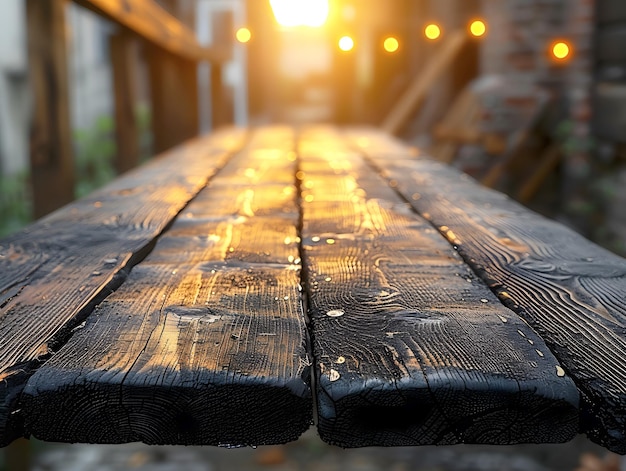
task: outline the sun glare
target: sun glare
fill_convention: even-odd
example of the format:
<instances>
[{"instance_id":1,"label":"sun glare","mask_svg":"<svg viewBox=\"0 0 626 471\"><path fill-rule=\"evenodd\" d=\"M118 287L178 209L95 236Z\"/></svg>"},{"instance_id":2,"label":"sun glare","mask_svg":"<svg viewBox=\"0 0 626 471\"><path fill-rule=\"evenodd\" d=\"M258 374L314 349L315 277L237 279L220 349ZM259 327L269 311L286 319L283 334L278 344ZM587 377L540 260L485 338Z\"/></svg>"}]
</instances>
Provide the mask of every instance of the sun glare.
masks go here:
<instances>
[{"instance_id":1,"label":"sun glare","mask_svg":"<svg viewBox=\"0 0 626 471\"><path fill-rule=\"evenodd\" d=\"M329 11L329 5L328 0L269 0L276 19L281 26L288 27L302 26L317 27L324 25L328 17Z\"/></svg>"}]
</instances>

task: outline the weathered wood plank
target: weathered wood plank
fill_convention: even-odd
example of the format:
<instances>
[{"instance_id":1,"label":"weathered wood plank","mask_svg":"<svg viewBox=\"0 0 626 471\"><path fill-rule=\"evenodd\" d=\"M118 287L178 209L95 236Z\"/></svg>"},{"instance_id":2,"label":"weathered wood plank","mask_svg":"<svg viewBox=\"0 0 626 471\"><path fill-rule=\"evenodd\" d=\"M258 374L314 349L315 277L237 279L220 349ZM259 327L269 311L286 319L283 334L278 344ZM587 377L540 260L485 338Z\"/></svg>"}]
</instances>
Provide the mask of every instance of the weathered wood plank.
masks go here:
<instances>
[{"instance_id":1,"label":"weathered wood plank","mask_svg":"<svg viewBox=\"0 0 626 471\"><path fill-rule=\"evenodd\" d=\"M0 241L0 444L5 444L22 433L23 418L16 405L22 387L35 368L63 343L73 328L87 316L95 303L105 297L122 282L129 269L145 255L153 241L228 159L230 152L242 144L245 134L242 130L234 129L192 141L134 171L128 173L99 191L52 214L12 236Z\"/></svg>"},{"instance_id":2,"label":"weathered wood plank","mask_svg":"<svg viewBox=\"0 0 626 471\"><path fill-rule=\"evenodd\" d=\"M35 219L41 217L74 200L74 166L69 111L68 66L67 49L67 28L65 16L66 0L52 0L43 2L39 0L27 0L26 5L29 75L33 97L33 113L30 140L30 174Z\"/></svg>"},{"instance_id":3,"label":"weathered wood plank","mask_svg":"<svg viewBox=\"0 0 626 471\"><path fill-rule=\"evenodd\" d=\"M623 362L626 352L626 261L590 242L562 225L539 216L497 192L481 187L470 178L454 170L427 159L397 159L374 152L369 155L385 172L393 185L458 248L459 253L488 284L504 303L520 315L540 334L563 365L582 393L581 430L593 440L619 453L626 453L626 367ZM357 142L365 136L372 142L377 140L376 132L355 132Z\"/></svg>"},{"instance_id":4,"label":"weathered wood plank","mask_svg":"<svg viewBox=\"0 0 626 471\"><path fill-rule=\"evenodd\" d=\"M295 439L310 426L312 415L305 320L301 302L297 211L282 212L287 203L295 208L297 193L294 187L295 162L285 159L294 146L292 131L271 127L257 132L248 146L223 168L224 176L253 168L266 167L265 153L257 151L270 144L275 154L291 165L291 183L281 183L281 173L266 172L261 182L240 182L236 187L240 194L235 212L229 214L233 189L220 182L222 172L213 179L218 184L205 188L157 243L151 254L131 272L125 283L90 315L84 327L30 379L21 399L28 431L40 439L105 443L140 441L155 444L255 445L286 442ZM229 211L207 215L205 205L209 200L223 202ZM249 193L256 191L256 183L263 183L274 190L258 194L253 211Z\"/></svg>"},{"instance_id":5,"label":"weathered wood plank","mask_svg":"<svg viewBox=\"0 0 626 471\"><path fill-rule=\"evenodd\" d=\"M578 429L578 391L539 337L516 314L505 308L428 222L420 217L366 165L361 157L347 150L346 142L328 130L314 128L304 132L300 142L303 225L302 234L304 268L316 374L319 433L325 441L345 447L471 443L559 442L571 439Z\"/></svg>"},{"instance_id":6,"label":"weathered wood plank","mask_svg":"<svg viewBox=\"0 0 626 471\"><path fill-rule=\"evenodd\" d=\"M73 0L77 3L127 28L136 34L171 53L189 60L198 61L204 60L217 63L221 63L230 60L232 51L226 48L216 47L204 47L199 44L193 32L162 8L154 0Z\"/></svg>"}]
</instances>

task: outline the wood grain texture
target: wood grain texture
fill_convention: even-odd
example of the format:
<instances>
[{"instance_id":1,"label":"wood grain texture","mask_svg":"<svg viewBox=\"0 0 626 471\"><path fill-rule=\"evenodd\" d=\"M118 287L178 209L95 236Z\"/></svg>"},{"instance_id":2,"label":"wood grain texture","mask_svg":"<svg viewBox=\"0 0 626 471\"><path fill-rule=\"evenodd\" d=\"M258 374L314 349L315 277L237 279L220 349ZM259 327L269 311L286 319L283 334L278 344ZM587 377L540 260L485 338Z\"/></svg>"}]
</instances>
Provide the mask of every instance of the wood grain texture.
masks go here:
<instances>
[{"instance_id":1,"label":"wood grain texture","mask_svg":"<svg viewBox=\"0 0 626 471\"><path fill-rule=\"evenodd\" d=\"M497 192L481 187L470 178L450 168L426 159L409 160L371 152L370 156L386 174L394 186L457 247L458 251L503 302L526 320L543 338L575 382L582 394L580 429L593 440L619 453L626 453L626 367L622 359L626 356L626 261L590 242L562 225L539 216ZM355 142L366 137L371 141L377 140L376 133L371 131L354 132Z\"/></svg>"},{"instance_id":2,"label":"wood grain texture","mask_svg":"<svg viewBox=\"0 0 626 471\"><path fill-rule=\"evenodd\" d=\"M316 376L319 432L325 441L345 447L471 443L561 442L573 438L578 426L578 391L542 341L519 317L503 306L429 223L418 216L360 157L347 149L347 142L327 128L310 128L304 132L299 144L303 220L302 237L306 287Z\"/></svg>"},{"instance_id":3,"label":"wood grain texture","mask_svg":"<svg viewBox=\"0 0 626 471\"><path fill-rule=\"evenodd\" d=\"M71 204L13 235L0 241L0 381L0 443L5 444L22 433L23 418L16 405L22 387L34 369L63 343L73 328L87 316L96 302L104 298L121 283L131 267L145 256L153 241L227 160L231 152L243 143L245 131L233 129L205 138L200 138L176 149L127 174L86 198Z\"/></svg>"},{"instance_id":4,"label":"wood grain texture","mask_svg":"<svg viewBox=\"0 0 626 471\"><path fill-rule=\"evenodd\" d=\"M207 61L220 63L229 61L232 53L229 49L217 47L204 47L199 44L193 31L188 28L160 6L153 0L73 0L78 4L87 8L106 18L127 28L134 33L159 47L168 51L173 54L195 61Z\"/></svg>"},{"instance_id":5,"label":"wood grain texture","mask_svg":"<svg viewBox=\"0 0 626 471\"><path fill-rule=\"evenodd\" d=\"M292 130L278 127L257 131L244 151L235 156L187 208L157 243L150 255L132 271L125 283L102 303L68 343L35 373L24 390L22 402L28 432L43 440L113 443L137 441L153 444L218 445L261 445L293 441L311 425L312 413L306 328L301 298L297 211L284 212L285 205L295 207L297 196L294 186L295 162L288 159L294 144ZM282 172L248 172L244 170L267 167L267 151L271 148L277 168L290 169L291 182L282 181ZM225 181L243 169L245 177L233 187L222 182L222 171ZM207 202L223 202L225 210L207 214ZM252 195L260 184L273 190Z\"/></svg>"}]
</instances>

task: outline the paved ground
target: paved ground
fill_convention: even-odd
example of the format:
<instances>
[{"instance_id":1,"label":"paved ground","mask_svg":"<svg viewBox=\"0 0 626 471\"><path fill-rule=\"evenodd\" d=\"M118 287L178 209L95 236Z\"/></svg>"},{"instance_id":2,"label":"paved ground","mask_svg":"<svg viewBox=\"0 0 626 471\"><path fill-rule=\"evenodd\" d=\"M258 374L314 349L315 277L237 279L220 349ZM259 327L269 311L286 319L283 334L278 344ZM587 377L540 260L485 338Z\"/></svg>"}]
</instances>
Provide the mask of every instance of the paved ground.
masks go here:
<instances>
[{"instance_id":1,"label":"paved ground","mask_svg":"<svg viewBox=\"0 0 626 471\"><path fill-rule=\"evenodd\" d=\"M580 436L570 443L559 445L483 446L369 448L353 450L344 450L326 445L318 438L314 430L310 430L298 441L284 446L235 449L223 449L212 447L152 447L141 444L115 445L70 445L34 443L35 454L32 469L39 471L103 471L126 470L155 471L228 471L232 470L253 471L264 470L287 471L375 471L379 470L392 471L573 471L577 468L582 454L588 452L603 456L606 452Z\"/></svg>"}]
</instances>

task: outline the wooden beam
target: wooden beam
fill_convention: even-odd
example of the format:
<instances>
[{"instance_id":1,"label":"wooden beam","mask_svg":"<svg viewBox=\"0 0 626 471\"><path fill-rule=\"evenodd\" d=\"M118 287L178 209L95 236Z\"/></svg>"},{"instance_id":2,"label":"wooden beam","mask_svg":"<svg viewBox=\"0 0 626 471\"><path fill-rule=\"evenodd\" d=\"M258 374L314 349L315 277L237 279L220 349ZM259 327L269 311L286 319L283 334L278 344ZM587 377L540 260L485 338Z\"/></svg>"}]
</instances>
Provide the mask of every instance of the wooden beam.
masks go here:
<instances>
[{"instance_id":1,"label":"wooden beam","mask_svg":"<svg viewBox=\"0 0 626 471\"><path fill-rule=\"evenodd\" d=\"M139 129L135 113L137 104L137 65L138 55L136 38L126 30L121 30L110 37L110 52L112 67L115 116L116 148L116 157L115 164L117 172L121 174L139 165L140 160Z\"/></svg>"},{"instance_id":2,"label":"wooden beam","mask_svg":"<svg viewBox=\"0 0 626 471\"><path fill-rule=\"evenodd\" d=\"M423 73L417 76L409 86L407 90L400 98L387 117L386 117L381 126L383 130L392 134L398 134L402 129L412 114L425 98L427 93L444 73L453 63L468 39L465 31L458 30L451 33L441 46L441 51L428 62L423 69Z\"/></svg>"},{"instance_id":3,"label":"wooden beam","mask_svg":"<svg viewBox=\"0 0 626 471\"><path fill-rule=\"evenodd\" d=\"M144 260L60 351L32 377L22 396L29 431L41 439L103 443L141 441L152 444L220 445L257 445L283 443L295 439L311 425L312 413L305 320L300 293L297 193L294 183L295 166L293 130L277 126L258 131L244 150L237 154L185 209Z\"/></svg>"},{"instance_id":4,"label":"wooden beam","mask_svg":"<svg viewBox=\"0 0 626 471\"><path fill-rule=\"evenodd\" d=\"M545 180L556 168L561 161L564 155L560 143L553 143L543 152L533 172L522 184L517 195L517 200L525 204L528 203L538 191Z\"/></svg>"},{"instance_id":5,"label":"wooden beam","mask_svg":"<svg viewBox=\"0 0 626 471\"><path fill-rule=\"evenodd\" d=\"M4 446L17 437L24 435L24 418L17 404L24 386L35 369L71 335L73 328L88 316L95 305L119 286L132 266L143 258L155 239L230 157L230 153L243 143L245 132L234 128L186 144L136 170L128 173L89 196L69 205L13 235L2 240L0 244L0 381L0 446ZM48 5L53 2L32 0L37 5Z\"/></svg>"},{"instance_id":6,"label":"wooden beam","mask_svg":"<svg viewBox=\"0 0 626 471\"><path fill-rule=\"evenodd\" d=\"M193 31L192 31L152 0L75 0L75 2L127 28L148 41L176 55L195 61L208 61L214 63L221 63L230 60L232 53L231 48L225 47L204 47L199 44Z\"/></svg>"},{"instance_id":7,"label":"wooden beam","mask_svg":"<svg viewBox=\"0 0 626 471\"><path fill-rule=\"evenodd\" d=\"M152 117L153 145L153 153L160 153L188 139L195 137L199 131L199 116L197 62L179 57L157 46L151 45L147 49L147 53Z\"/></svg>"},{"instance_id":8,"label":"wooden beam","mask_svg":"<svg viewBox=\"0 0 626 471\"><path fill-rule=\"evenodd\" d=\"M505 307L428 222L407 208L405 202L347 143L331 132L304 129L300 143L303 213L302 245L316 373L319 435L327 442L344 447L487 443L559 442L569 440L578 432L578 393L571 379L558 374L561 367L538 335L516 315Z\"/></svg>"},{"instance_id":9,"label":"wooden beam","mask_svg":"<svg viewBox=\"0 0 626 471\"><path fill-rule=\"evenodd\" d=\"M67 33L65 13L66 0L28 0L26 5L28 44L29 74L33 96L33 112L30 142L31 177L34 205L34 217L38 218L74 200L74 167L69 106L67 42Z\"/></svg>"},{"instance_id":10,"label":"wooden beam","mask_svg":"<svg viewBox=\"0 0 626 471\"><path fill-rule=\"evenodd\" d=\"M581 394L580 430L594 441L618 453L626 454L626 370L622 359L626 357L626 261L589 241L562 225L536 214L498 192L484 188L469 177L443 164L426 159L408 159L366 150L378 167L383 168L399 192L444 235L476 273L487 283L505 305L517 313L540 335L564 367L560 373L572 377ZM355 134L355 142L366 137L371 141L377 140L375 131Z\"/></svg>"}]
</instances>

